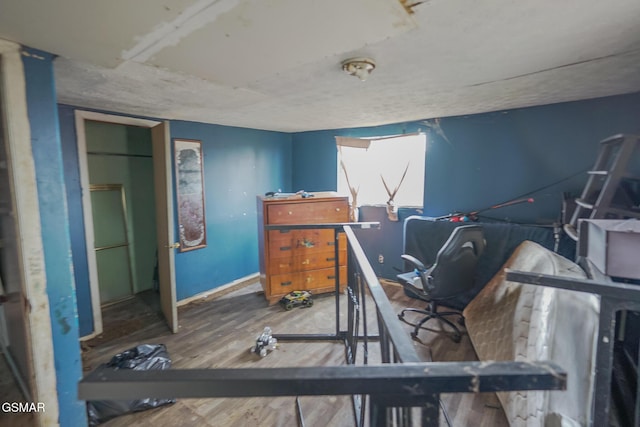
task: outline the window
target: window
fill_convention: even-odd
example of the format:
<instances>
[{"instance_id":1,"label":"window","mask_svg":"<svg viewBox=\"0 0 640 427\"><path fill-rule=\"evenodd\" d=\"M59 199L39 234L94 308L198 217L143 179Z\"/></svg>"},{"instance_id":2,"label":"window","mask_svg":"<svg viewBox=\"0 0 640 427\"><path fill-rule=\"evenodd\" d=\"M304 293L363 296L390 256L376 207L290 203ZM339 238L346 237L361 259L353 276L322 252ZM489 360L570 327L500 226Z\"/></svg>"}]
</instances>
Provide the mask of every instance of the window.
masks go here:
<instances>
[{"instance_id":1,"label":"window","mask_svg":"<svg viewBox=\"0 0 640 427\"><path fill-rule=\"evenodd\" d=\"M398 136L365 139L357 138L336 137L338 149L338 191L353 196L356 191L356 206L369 205L385 205L391 196L396 206L405 206L422 207L423 203L426 137L423 133ZM398 192L393 195L394 190Z\"/></svg>"}]
</instances>

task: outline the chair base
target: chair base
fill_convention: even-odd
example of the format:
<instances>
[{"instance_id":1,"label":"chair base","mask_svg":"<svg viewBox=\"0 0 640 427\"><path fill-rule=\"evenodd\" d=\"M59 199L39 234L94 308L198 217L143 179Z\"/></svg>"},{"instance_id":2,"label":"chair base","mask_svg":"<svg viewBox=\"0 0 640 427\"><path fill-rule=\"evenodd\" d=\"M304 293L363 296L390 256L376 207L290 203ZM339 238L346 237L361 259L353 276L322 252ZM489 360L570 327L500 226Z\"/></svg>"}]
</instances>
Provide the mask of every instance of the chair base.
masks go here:
<instances>
[{"instance_id":1,"label":"chair base","mask_svg":"<svg viewBox=\"0 0 640 427\"><path fill-rule=\"evenodd\" d=\"M458 322L459 324L464 325L464 318L460 312L455 312L451 311L447 312L437 312L437 307L434 303L430 303L426 309L410 308L405 308L398 314L398 318L408 324L415 327L411 334L412 339L417 339L419 330L421 329L426 322L432 319L437 319L449 326L453 331L451 338L454 342L458 343L461 341L462 333L456 325L448 319L443 316L455 315L460 316ZM405 312L414 312L426 315L416 324L410 323L405 318Z\"/></svg>"}]
</instances>

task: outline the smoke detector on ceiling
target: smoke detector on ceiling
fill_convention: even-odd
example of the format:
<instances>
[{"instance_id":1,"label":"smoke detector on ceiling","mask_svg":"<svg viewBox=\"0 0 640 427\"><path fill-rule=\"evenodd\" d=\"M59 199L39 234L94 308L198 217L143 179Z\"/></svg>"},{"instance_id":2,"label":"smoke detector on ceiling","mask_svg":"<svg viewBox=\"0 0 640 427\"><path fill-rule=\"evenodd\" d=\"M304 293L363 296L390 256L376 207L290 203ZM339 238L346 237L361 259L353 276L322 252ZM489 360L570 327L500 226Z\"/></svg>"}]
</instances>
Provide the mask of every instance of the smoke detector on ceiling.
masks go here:
<instances>
[{"instance_id":1,"label":"smoke detector on ceiling","mask_svg":"<svg viewBox=\"0 0 640 427\"><path fill-rule=\"evenodd\" d=\"M368 58L352 58L342 62L342 68L347 74L352 75L358 77L361 81L365 81L368 77L371 72L375 69L376 65L372 59Z\"/></svg>"}]
</instances>

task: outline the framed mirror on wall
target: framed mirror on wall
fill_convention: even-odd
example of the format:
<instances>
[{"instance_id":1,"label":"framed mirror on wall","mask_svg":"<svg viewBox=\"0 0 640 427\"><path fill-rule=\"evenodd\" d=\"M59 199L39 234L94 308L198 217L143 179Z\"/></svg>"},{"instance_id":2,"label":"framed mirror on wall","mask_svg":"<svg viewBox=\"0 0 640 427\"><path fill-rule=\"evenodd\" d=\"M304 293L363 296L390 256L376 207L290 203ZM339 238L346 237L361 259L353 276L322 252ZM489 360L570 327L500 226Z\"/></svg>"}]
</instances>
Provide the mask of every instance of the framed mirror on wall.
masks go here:
<instances>
[{"instance_id":1,"label":"framed mirror on wall","mask_svg":"<svg viewBox=\"0 0 640 427\"><path fill-rule=\"evenodd\" d=\"M176 182L180 247L179 251L183 252L206 247L206 230L203 163L201 141L185 139L174 139Z\"/></svg>"}]
</instances>

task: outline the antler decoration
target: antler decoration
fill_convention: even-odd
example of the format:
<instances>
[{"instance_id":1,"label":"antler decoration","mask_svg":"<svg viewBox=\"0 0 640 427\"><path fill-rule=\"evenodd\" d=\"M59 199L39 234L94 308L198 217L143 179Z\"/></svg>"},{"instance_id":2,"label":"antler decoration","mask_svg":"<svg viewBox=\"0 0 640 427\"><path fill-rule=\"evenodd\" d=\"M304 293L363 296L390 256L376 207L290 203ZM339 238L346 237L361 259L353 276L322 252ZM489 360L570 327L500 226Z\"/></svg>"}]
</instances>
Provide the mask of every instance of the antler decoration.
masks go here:
<instances>
[{"instance_id":1,"label":"antler decoration","mask_svg":"<svg viewBox=\"0 0 640 427\"><path fill-rule=\"evenodd\" d=\"M359 186L356 188L351 185L346 167L342 159L341 155L340 163L341 167L344 172L348 187L349 187L352 198L352 201L349 207L349 217L351 222L358 222L358 216L357 197L359 190ZM339 149L341 153L341 149L339 148Z\"/></svg>"},{"instance_id":2,"label":"antler decoration","mask_svg":"<svg viewBox=\"0 0 640 427\"><path fill-rule=\"evenodd\" d=\"M381 173L380 174L383 184L389 196L387 203L387 211L388 217L390 221L398 221L398 207L394 204L394 199L396 195L406 176L409 166L410 162L408 162L400 181L393 191L390 190Z\"/></svg>"}]
</instances>

